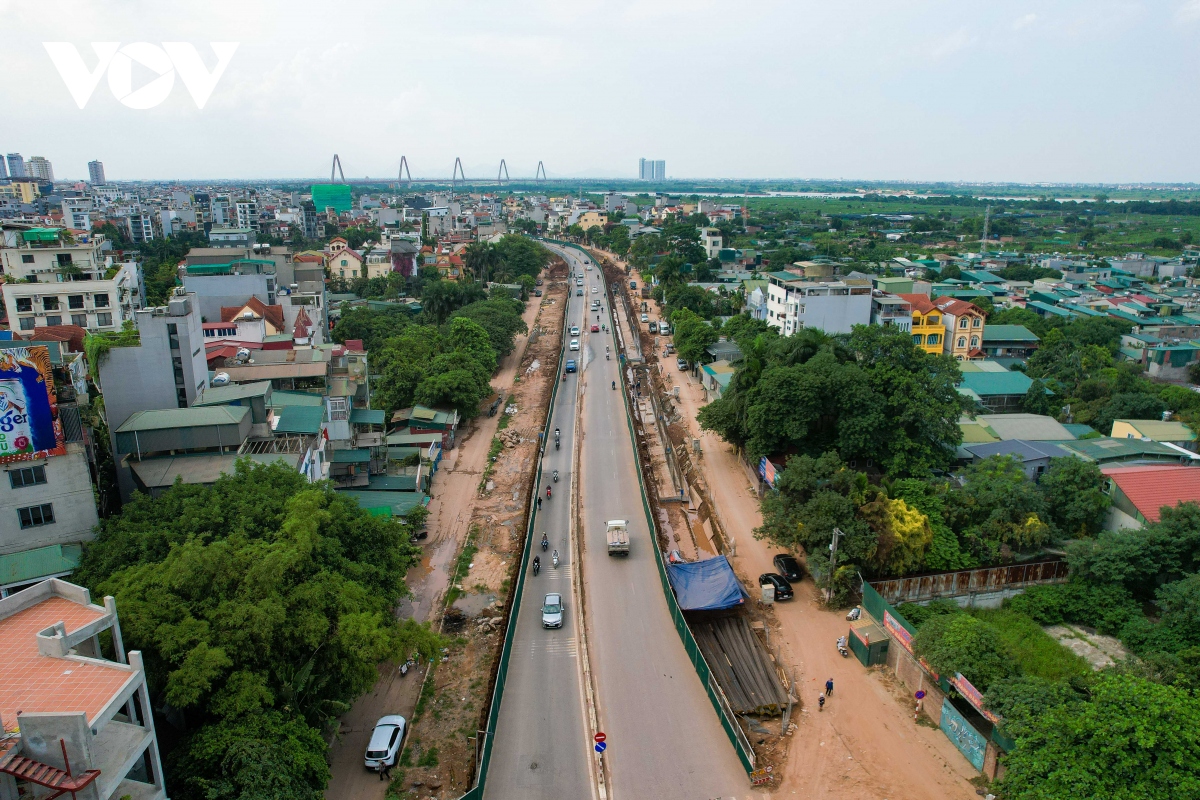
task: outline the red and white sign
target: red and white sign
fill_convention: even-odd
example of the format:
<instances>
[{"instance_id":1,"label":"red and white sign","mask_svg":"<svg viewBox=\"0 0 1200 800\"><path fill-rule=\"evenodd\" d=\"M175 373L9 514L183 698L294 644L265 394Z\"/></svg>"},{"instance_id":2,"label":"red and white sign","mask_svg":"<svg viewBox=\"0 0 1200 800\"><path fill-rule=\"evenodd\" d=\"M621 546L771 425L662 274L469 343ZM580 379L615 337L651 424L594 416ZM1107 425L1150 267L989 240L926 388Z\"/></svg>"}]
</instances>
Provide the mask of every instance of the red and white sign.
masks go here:
<instances>
[{"instance_id":1,"label":"red and white sign","mask_svg":"<svg viewBox=\"0 0 1200 800\"><path fill-rule=\"evenodd\" d=\"M594 741L597 743L601 743L606 741L606 734L602 732L597 732L594 736Z\"/></svg>"}]
</instances>

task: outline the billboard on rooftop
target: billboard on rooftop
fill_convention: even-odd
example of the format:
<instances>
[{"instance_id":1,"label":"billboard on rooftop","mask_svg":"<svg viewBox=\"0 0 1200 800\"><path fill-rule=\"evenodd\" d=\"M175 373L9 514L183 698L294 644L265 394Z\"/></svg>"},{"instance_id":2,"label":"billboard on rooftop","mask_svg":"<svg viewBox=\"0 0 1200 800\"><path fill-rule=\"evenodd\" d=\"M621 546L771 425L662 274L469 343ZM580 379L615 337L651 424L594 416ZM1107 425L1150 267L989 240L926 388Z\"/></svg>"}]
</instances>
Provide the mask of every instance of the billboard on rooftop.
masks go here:
<instances>
[{"instance_id":1,"label":"billboard on rooftop","mask_svg":"<svg viewBox=\"0 0 1200 800\"><path fill-rule=\"evenodd\" d=\"M44 345L0 350L0 464L66 454L64 431L58 417L49 349Z\"/></svg>"}]
</instances>

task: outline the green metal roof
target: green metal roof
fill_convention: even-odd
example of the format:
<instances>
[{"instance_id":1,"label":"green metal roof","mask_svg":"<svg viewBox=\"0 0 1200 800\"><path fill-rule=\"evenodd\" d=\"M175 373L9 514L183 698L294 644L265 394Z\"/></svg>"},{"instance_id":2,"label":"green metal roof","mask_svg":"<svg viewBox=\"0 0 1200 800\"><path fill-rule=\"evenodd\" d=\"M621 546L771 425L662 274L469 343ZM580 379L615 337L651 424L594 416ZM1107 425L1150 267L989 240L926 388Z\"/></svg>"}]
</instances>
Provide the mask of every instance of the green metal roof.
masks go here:
<instances>
[{"instance_id":1,"label":"green metal roof","mask_svg":"<svg viewBox=\"0 0 1200 800\"><path fill-rule=\"evenodd\" d=\"M198 401L193 404L194 407L200 407L226 404L240 400L255 397L264 396L271 388L271 381L262 381L248 384L233 384L222 386L206 388Z\"/></svg>"},{"instance_id":2,"label":"green metal roof","mask_svg":"<svg viewBox=\"0 0 1200 800\"><path fill-rule=\"evenodd\" d=\"M228 274L233 270L234 266L241 264L255 264L274 267L274 262L269 260L243 258L224 263L216 264L190 265L186 269L188 276L198 276Z\"/></svg>"},{"instance_id":3,"label":"green metal roof","mask_svg":"<svg viewBox=\"0 0 1200 800\"><path fill-rule=\"evenodd\" d=\"M356 424L379 424L381 425L385 423L385 411L377 409L352 409L350 413L349 422Z\"/></svg>"},{"instance_id":4,"label":"green metal roof","mask_svg":"<svg viewBox=\"0 0 1200 800\"><path fill-rule=\"evenodd\" d=\"M368 463L371 457L370 450L363 448L361 449L345 449L332 451L330 462L343 464L354 463Z\"/></svg>"},{"instance_id":5,"label":"green metal roof","mask_svg":"<svg viewBox=\"0 0 1200 800\"><path fill-rule=\"evenodd\" d=\"M316 393L284 390L274 390L272 394L272 400L271 404L273 408L281 408L291 406L324 406L324 397Z\"/></svg>"},{"instance_id":6,"label":"green metal roof","mask_svg":"<svg viewBox=\"0 0 1200 800\"><path fill-rule=\"evenodd\" d=\"M0 584L12 584L30 581L71 571L78 566L81 556L82 547L79 543L48 546L0 556Z\"/></svg>"},{"instance_id":7,"label":"green metal roof","mask_svg":"<svg viewBox=\"0 0 1200 800\"><path fill-rule=\"evenodd\" d=\"M1019 325L986 324L982 339L983 343L1006 341L1021 341L1036 342L1040 341L1039 337L1030 331L1025 326Z\"/></svg>"},{"instance_id":8,"label":"green metal roof","mask_svg":"<svg viewBox=\"0 0 1200 800\"><path fill-rule=\"evenodd\" d=\"M218 405L214 406L170 409L158 409L135 412L117 429L117 433L223 425L238 425L251 410L247 407Z\"/></svg>"},{"instance_id":9,"label":"green metal roof","mask_svg":"<svg viewBox=\"0 0 1200 800\"><path fill-rule=\"evenodd\" d=\"M279 414L279 419L274 429L276 434L303 434L314 435L320 433L324 415L323 405L314 405L310 406L285 406Z\"/></svg>"},{"instance_id":10,"label":"green metal roof","mask_svg":"<svg viewBox=\"0 0 1200 800\"><path fill-rule=\"evenodd\" d=\"M58 228L32 228L22 232L22 239L27 242L50 242L59 240L62 230Z\"/></svg>"},{"instance_id":11,"label":"green metal roof","mask_svg":"<svg viewBox=\"0 0 1200 800\"><path fill-rule=\"evenodd\" d=\"M425 505L429 500L428 496L421 492L353 490L337 490L342 494L357 500L360 506L370 512L382 508L390 508L393 516L402 516L417 505Z\"/></svg>"},{"instance_id":12,"label":"green metal roof","mask_svg":"<svg viewBox=\"0 0 1200 800\"><path fill-rule=\"evenodd\" d=\"M381 475L369 476L369 488L373 491L415 491L417 487L417 475L401 475L397 476Z\"/></svg>"},{"instance_id":13,"label":"green metal roof","mask_svg":"<svg viewBox=\"0 0 1200 800\"><path fill-rule=\"evenodd\" d=\"M426 433L396 434L391 434L386 437L385 441L388 446L421 445L426 445L435 443L440 444L442 440L442 433L437 430L432 430Z\"/></svg>"},{"instance_id":14,"label":"green metal roof","mask_svg":"<svg viewBox=\"0 0 1200 800\"><path fill-rule=\"evenodd\" d=\"M1063 447L1068 448L1087 460L1102 463L1113 461L1120 461L1146 459L1164 461L1179 461L1183 456L1179 451L1159 442L1136 439L1114 439L1109 436L1089 439L1058 443Z\"/></svg>"},{"instance_id":15,"label":"green metal roof","mask_svg":"<svg viewBox=\"0 0 1200 800\"><path fill-rule=\"evenodd\" d=\"M1010 371L1006 372L986 372L964 373L960 385L969 389L977 395L981 397L1004 395L1025 395L1033 381L1022 372Z\"/></svg>"},{"instance_id":16,"label":"green metal roof","mask_svg":"<svg viewBox=\"0 0 1200 800\"><path fill-rule=\"evenodd\" d=\"M1080 423L1063 423L1063 427L1067 429L1077 440L1090 433L1098 433L1095 429L1088 425Z\"/></svg>"}]
</instances>

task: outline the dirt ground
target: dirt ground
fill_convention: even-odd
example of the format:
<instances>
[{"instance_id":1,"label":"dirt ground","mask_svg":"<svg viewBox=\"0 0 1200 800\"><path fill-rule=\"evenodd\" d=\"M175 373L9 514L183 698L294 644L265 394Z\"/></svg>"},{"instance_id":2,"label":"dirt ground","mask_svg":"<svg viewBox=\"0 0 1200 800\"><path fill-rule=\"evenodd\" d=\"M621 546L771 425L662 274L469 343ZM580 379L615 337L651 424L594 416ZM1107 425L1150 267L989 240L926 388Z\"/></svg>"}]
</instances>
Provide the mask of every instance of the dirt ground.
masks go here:
<instances>
[{"instance_id":1,"label":"dirt ground","mask_svg":"<svg viewBox=\"0 0 1200 800\"><path fill-rule=\"evenodd\" d=\"M854 659L841 658L834 642L848 631L843 611L826 611L810 578L796 586L796 599L752 612L751 617L765 621L768 646L785 673L795 679L794 693L800 702L791 715L795 729L780 737L780 720L769 720L748 729L761 765L771 764L776 772L769 787L772 797L836 798L840 800L922 800L975 798L974 769L939 730L913 721L910 692L884 669L865 669ZM730 545L729 558L747 590L758 596L757 575L774 570L771 560L777 549L753 537L752 531L762 523L758 499L748 466L717 435L699 430L695 414L708 401L701 383L676 369L673 356L658 369L662 348L640 323L643 351L664 392L674 398L673 387L678 387L677 420L668 427L675 444L688 443L688 457L695 471L691 477L710 504ZM823 711L818 711L817 697L828 678L834 679L834 691ZM647 301L651 319L659 318L657 303ZM700 453L693 453L690 442L700 440Z\"/></svg>"},{"instance_id":2,"label":"dirt ground","mask_svg":"<svg viewBox=\"0 0 1200 800\"><path fill-rule=\"evenodd\" d=\"M423 560L406 578L413 595L398 608L398 617L441 623L453 643L426 681L425 666L401 678L396 664L380 664L380 681L344 715L329 754L332 776L325 795L328 800L383 800L389 785L363 768L362 757L375 721L384 714L400 713L411 721L402 764L392 772L392 797L455 798L469 787L474 771L476 731L491 690L493 665L502 641L509 587L525 528L527 497L533 474L537 434L541 429L555 373L566 287L566 267L559 261L546 271L545 297L529 301L524 317L531 334L517 338L513 353L504 359L491 385L506 396L504 413L476 418L460 433L457 446L446 454L433 483ZM478 549L454 585L458 598L443 620L441 614L457 558L467 540ZM504 443L493 467L487 471L488 454L496 436Z\"/></svg>"}]
</instances>

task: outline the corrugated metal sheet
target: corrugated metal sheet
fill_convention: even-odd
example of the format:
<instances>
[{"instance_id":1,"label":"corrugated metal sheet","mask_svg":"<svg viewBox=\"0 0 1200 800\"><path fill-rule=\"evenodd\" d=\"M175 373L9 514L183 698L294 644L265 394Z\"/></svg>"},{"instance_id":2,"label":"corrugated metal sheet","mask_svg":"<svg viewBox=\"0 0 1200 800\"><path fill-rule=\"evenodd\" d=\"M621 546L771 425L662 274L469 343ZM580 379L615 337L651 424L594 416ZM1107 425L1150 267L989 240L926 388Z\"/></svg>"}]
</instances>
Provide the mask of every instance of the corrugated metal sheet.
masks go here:
<instances>
[{"instance_id":1,"label":"corrugated metal sheet","mask_svg":"<svg viewBox=\"0 0 1200 800\"><path fill-rule=\"evenodd\" d=\"M77 544L54 545L16 553L0 556L0 584L9 584L20 583L71 571L77 567L81 556L82 546Z\"/></svg>"},{"instance_id":2,"label":"corrugated metal sheet","mask_svg":"<svg viewBox=\"0 0 1200 800\"><path fill-rule=\"evenodd\" d=\"M918 602L941 597L951 597L992 592L1038 584L1064 582L1068 577L1068 564L1060 559L1017 565L949 572L879 581L873 581L869 584L886 600L893 605L905 602Z\"/></svg>"}]
</instances>

